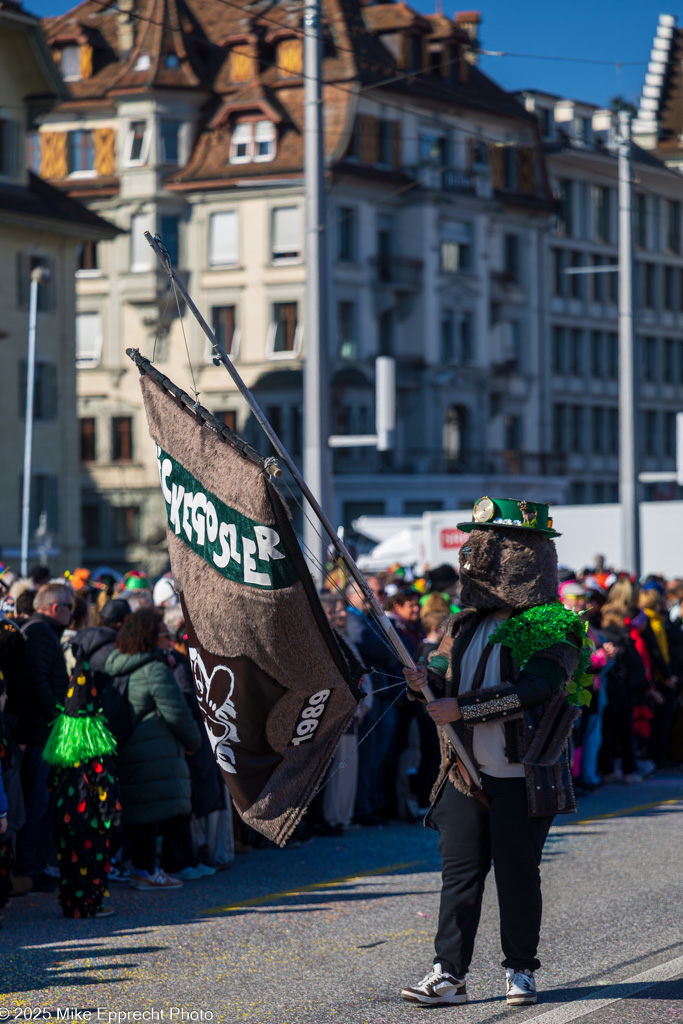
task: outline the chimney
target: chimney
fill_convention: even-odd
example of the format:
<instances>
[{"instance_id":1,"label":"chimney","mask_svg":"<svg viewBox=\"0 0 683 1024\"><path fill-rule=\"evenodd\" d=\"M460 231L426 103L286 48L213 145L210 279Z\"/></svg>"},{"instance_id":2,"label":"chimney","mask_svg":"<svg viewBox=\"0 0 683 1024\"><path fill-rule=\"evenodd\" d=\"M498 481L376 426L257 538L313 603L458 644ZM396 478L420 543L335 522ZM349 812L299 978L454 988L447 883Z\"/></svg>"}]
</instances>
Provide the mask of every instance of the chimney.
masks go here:
<instances>
[{"instance_id":1,"label":"chimney","mask_svg":"<svg viewBox=\"0 0 683 1024\"><path fill-rule=\"evenodd\" d=\"M477 62L477 51L479 47L479 27L481 23L481 14L477 11L456 12L454 19L455 26L464 31L468 36L470 40L470 44L465 50L465 57L469 64L475 65Z\"/></svg>"},{"instance_id":2,"label":"chimney","mask_svg":"<svg viewBox=\"0 0 683 1024\"><path fill-rule=\"evenodd\" d=\"M135 27L134 20L131 16L134 11L135 4L135 0L119 0L117 21L118 23L118 40L119 50L121 55L126 55L133 49L135 40Z\"/></svg>"}]
</instances>

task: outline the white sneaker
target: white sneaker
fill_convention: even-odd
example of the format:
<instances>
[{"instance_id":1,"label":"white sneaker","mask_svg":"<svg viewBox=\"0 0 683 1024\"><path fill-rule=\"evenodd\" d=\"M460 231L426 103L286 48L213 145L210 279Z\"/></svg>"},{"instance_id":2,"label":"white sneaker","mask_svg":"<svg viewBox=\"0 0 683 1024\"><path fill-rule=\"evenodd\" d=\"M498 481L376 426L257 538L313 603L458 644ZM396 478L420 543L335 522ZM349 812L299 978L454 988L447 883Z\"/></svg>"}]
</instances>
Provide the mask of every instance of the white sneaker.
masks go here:
<instances>
[{"instance_id":1,"label":"white sneaker","mask_svg":"<svg viewBox=\"0 0 683 1024\"><path fill-rule=\"evenodd\" d=\"M197 866L197 870L201 871L202 875L205 877L209 877L215 875L217 869L214 867L200 862Z\"/></svg>"},{"instance_id":2,"label":"white sneaker","mask_svg":"<svg viewBox=\"0 0 683 1024\"><path fill-rule=\"evenodd\" d=\"M204 872L199 869L199 867L188 866L171 874L169 877L182 881L198 880L204 877Z\"/></svg>"},{"instance_id":3,"label":"white sneaker","mask_svg":"<svg viewBox=\"0 0 683 1024\"><path fill-rule=\"evenodd\" d=\"M420 982L402 989L401 996L404 1000L425 1005L436 1005L443 1004L447 1005L462 1004L467 1002L466 984L464 979L459 979L448 973L443 971L440 964L436 963L430 971Z\"/></svg>"},{"instance_id":4,"label":"white sneaker","mask_svg":"<svg viewBox=\"0 0 683 1024\"><path fill-rule=\"evenodd\" d=\"M623 776L623 780L624 784L629 785L637 784L643 782L643 776L638 773L634 772L635 773L628 773Z\"/></svg>"},{"instance_id":5,"label":"white sneaker","mask_svg":"<svg viewBox=\"0 0 683 1024\"><path fill-rule=\"evenodd\" d=\"M534 976L534 972L528 969L517 971L511 968L506 968L506 997L508 1005L518 1005L535 1004L537 1000L537 991Z\"/></svg>"}]
</instances>

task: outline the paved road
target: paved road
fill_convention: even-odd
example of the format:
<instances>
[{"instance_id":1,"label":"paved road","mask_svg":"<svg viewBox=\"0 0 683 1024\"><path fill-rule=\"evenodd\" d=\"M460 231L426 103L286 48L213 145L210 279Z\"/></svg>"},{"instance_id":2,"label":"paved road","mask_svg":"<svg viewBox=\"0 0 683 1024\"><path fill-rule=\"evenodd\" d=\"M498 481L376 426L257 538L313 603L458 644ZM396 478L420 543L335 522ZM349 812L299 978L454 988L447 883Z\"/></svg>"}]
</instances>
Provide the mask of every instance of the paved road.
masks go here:
<instances>
[{"instance_id":1,"label":"paved road","mask_svg":"<svg viewBox=\"0 0 683 1024\"><path fill-rule=\"evenodd\" d=\"M65 1008L87 1010L109 1024L143 1019L224 1021L236 1024L406 1024L423 1018L425 1011L402 1003L396 993L404 981L420 978L431 962L439 889L437 834L419 827L397 825L381 829L351 831L343 840L319 839L300 849L258 851L238 859L230 870L170 894L144 894L112 885L116 916L102 921L65 921L51 895L37 895L11 901L0 946L0 1004L25 1020L29 1007L59 1008L66 1020ZM537 1007L507 1008L503 999L494 883L488 886L466 1006L434 1010L444 1022L515 1021L538 1024L676 1024L683 1021L683 772L659 776L635 788L611 786L581 801L577 816L558 818L547 844L543 867L545 909L541 956L545 966L537 975L543 993Z\"/></svg>"}]
</instances>

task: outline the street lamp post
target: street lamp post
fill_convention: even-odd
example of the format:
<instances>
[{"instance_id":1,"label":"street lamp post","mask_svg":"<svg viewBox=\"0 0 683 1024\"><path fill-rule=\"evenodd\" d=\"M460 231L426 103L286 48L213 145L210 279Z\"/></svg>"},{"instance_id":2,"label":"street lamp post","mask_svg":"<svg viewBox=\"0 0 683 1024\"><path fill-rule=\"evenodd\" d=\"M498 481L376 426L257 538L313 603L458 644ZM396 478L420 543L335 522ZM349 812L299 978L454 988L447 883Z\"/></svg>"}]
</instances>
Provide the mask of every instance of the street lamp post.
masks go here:
<instances>
[{"instance_id":1,"label":"street lamp post","mask_svg":"<svg viewBox=\"0 0 683 1024\"><path fill-rule=\"evenodd\" d=\"M305 258L306 268L304 364L304 477L320 505L333 516L327 419L329 405L327 359L327 262L325 220L324 168L322 99L322 21L320 0L307 0L304 9L305 203ZM325 573L325 545L313 517L307 516L304 522L304 541L311 572L320 585Z\"/></svg>"},{"instance_id":2,"label":"street lamp post","mask_svg":"<svg viewBox=\"0 0 683 1024\"><path fill-rule=\"evenodd\" d=\"M25 433L23 475L21 546L21 575L25 578L28 574L28 560L32 459L35 374L36 335L38 296L38 288L49 280L49 269L39 266L33 269L31 273L29 303L29 321L25 419Z\"/></svg>"},{"instance_id":3,"label":"street lamp post","mask_svg":"<svg viewBox=\"0 0 683 1024\"><path fill-rule=\"evenodd\" d=\"M641 562L638 461L638 449L636 385L634 358L633 262L632 225L632 164L631 119L629 112L621 110L619 114L618 176L619 224L619 494L622 511L622 566L640 578Z\"/></svg>"}]
</instances>

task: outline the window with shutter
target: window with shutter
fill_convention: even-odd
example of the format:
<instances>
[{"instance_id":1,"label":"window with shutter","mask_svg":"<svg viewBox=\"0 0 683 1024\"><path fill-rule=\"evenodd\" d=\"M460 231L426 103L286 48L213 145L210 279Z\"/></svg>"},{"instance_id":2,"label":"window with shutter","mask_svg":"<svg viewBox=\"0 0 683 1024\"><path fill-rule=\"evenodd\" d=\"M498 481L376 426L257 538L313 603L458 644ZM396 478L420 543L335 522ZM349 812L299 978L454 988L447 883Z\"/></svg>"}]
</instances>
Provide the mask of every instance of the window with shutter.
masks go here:
<instances>
[{"instance_id":1,"label":"window with shutter","mask_svg":"<svg viewBox=\"0 0 683 1024\"><path fill-rule=\"evenodd\" d=\"M85 276L99 273L98 250L98 246L97 242L92 241L80 243L77 249L77 274Z\"/></svg>"},{"instance_id":2,"label":"window with shutter","mask_svg":"<svg viewBox=\"0 0 683 1024\"><path fill-rule=\"evenodd\" d=\"M94 168L98 175L103 176L113 176L116 172L115 137L115 130L111 128L94 129L92 133L93 138L94 154Z\"/></svg>"},{"instance_id":3,"label":"window with shutter","mask_svg":"<svg viewBox=\"0 0 683 1024\"><path fill-rule=\"evenodd\" d=\"M118 506L113 509L114 531L114 541L116 545L123 546L137 542L140 538L140 526L141 518L139 506Z\"/></svg>"},{"instance_id":4,"label":"window with shutter","mask_svg":"<svg viewBox=\"0 0 683 1024\"><path fill-rule=\"evenodd\" d=\"M276 61L279 77L297 77L302 75L303 71L303 44L300 38L282 40L277 47L277 56Z\"/></svg>"},{"instance_id":5,"label":"window with shutter","mask_svg":"<svg viewBox=\"0 0 683 1024\"><path fill-rule=\"evenodd\" d=\"M33 410L33 421L51 421L57 418L57 369L55 365L44 361L36 361L35 368ZM19 412L20 418L25 418L26 408L26 396L28 372L27 360L21 360L20 365Z\"/></svg>"},{"instance_id":6,"label":"window with shutter","mask_svg":"<svg viewBox=\"0 0 683 1024\"><path fill-rule=\"evenodd\" d=\"M268 348L270 357L287 356L294 356L298 354L300 349L300 329L298 323L298 302L274 302L272 306L272 312L268 343Z\"/></svg>"},{"instance_id":7,"label":"window with shutter","mask_svg":"<svg viewBox=\"0 0 683 1024\"><path fill-rule=\"evenodd\" d=\"M229 59L229 76L231 81L236 82L248 82L253 78L256 70L256 63L253 48L246 43L236 45L230 52Z\"/></svg>"},{"instance_id":8,"label":"window with shutter","mask_svg":"<svg viewBox=\"0 0 683 1024\"><path fill-rule=\"evenodd\" d=\"M179 135L180 123L172 121L162 121L160 128L160 161L165 164L176 165L179 161Z\"/></svg>"},{"instance_id":9,"label":"window with shutter","mask_svg":"<svg viewBox=\"0 0 683 1024\"><path fill-rule=\"evenodd\" d=\"M297 206L274 208L272 212L272 262L281 262L287 260L298 260L301 256L302 246L301 209Z\"/></svg>"},{"instance_id":10,"label":"window with shutter","mask_svg":"<svg viewBox=\"0 0 683 1024\"><path fill-rule=\"evenodd\" d=\"M79 48L79 70L81 79L87 79L91 77L93 73L93 49L91 45L87 44L82 44Z\"/></svg>"},{"instance_id":11,"label":"window with shutter","mask_svg":"<svg viewBox=\"0 0 683 1024\"><path fill-rule=\"evenodd\" d=\"M230 146L230 162L234 164L250 162L252 158L253 136L253 127L252 122L235 124L232 134Z\"/></svg>"},{"instance_id":12,"label":"window with shutter","mask_svg":"<svg viewBox=\"0 0 683 1024\"><path fill-rule=\"evenodd\" d=\"M359 118L360 142L360 160L365 163L370 164L375 164L379 162L379 119L368 115L361 115Z\"/></svg>"},{"instance_id":13,"label":"window with shutter","mask_svg":"<svg viewBox=\"0 0 683 1024\"><path fill-rule=\"evenodd\" d=\"M236 210L211 214L209 224L209 266L235 266L239 260L239 227L238 214Z\"/></svg>"},{"instance_id":14,"label":"window with shutter","mask_svg":"<svg viewBox=\"0 0 683 1024\"><path fill-rule=\"evenodd\" d=\"M112 462L118 462L131 461L133 457L132 417L112 417Z\"/></svg>"},{"instance_id":15,"label":"window with shutter","mask_svg":"<svg viewBox=\"0 0 683 1024\"><path fill-rule=\"evenodd\" d=\"M172 266L177 267L179 263L180 255L180 217L177 215L163 215L160 219L160 231L161 237L168 252Z\"/></svg>"},{"instance_id":16,"label":"window with shutter","mask_svg":"<svg viewBox=\"0 0 683 1024\"><path fill-rule=\"evenodd\" d=\"M78 369L91 368L99 365L102 351L102 323L101 312L83 312L76 315L76 365Z\"/></svg>"},{"instance_id":17,"label":"window with shutter","mask_svg":"<svg viewBox=\"0 0 683 1024\"><path fill-rule=\"evenodd\" d=\"M276 129L274 124L266 120L255 122L254 129L253 160L259 162L265 162L273 159L276 151Z\"/></svg>"},{"instance_id":18,"label":"window with shutter","mask_svg":"<svg viewBox=\"0 0 683 1024\"><path fill-rule=\"evenodd\" d=\"M81 65L80 54L78 45L69 45L64 47L61 53L60 66L63 78L67 82L80 80L81 76Z\"/></svg>"},{"instance_id":19,"label":"window with shutter","mask_svg":"<svg viewBox=\"0 0 683 1024\"><path fill-rule=\"evenodd\" d=\"M130 268L132 272L148 271L152 266L153 253L144 235L145 230L154 233L154 227L149 214L137 214L131 217L130 240L131 263Z\"/></svg>"},{"instance_id":20,"label":"window with shutter","mask_svg":"<svg viewBox=\"0 0 683 1024\"><path fill-rule=\"evenodd\" d=\"M228 428L234 432L237 430L236 414L235 410L222 410L215 413L216 418L222 421Z\"/></svg>"},{"instance_id":21,"label":"window with shutter","mask_svg":"<svg viewBox=\"0 0 683 1024\"><path fill-rule=\"evenodd\" d=\"M78 130L67 133L67 161L69 176L86 176L95 174L95 152L93 134L90 130Z\"/></svg>"},{"instance_id":22,"label":"window with shutter","mask_svg":"<svg viewBox=\"0 0 683 1024\"><path fill-rule=\"evenodd\" d=\"M238 353L238 334L236 326L236 305L212 306L212 327L217 341L228 355L234 360ZM212 349L207 339L207 352L205 353L206 361L210 362L212 358Z\"/></svg>"},{"instance_id":23,"label":"window with shutter","mask_svg":"<svg viewBox=\"0 0 683 1024\"><path fill-rule=\"evenodd\" d=\"M41 136L42 146L40 172L41 177L48 179L58 179L67 177L68 173L67 150L67 132L43 132Z\"/></svg>"},{"instance_id":24,"label":"window with shutter","mask_svg":"<svg viewBox=\"0 0 683 1024\"><path fill-rule=\"evenodd\" d=\"M142 121L130 122L127 143L125 152L126 156L126 162L128 166L135 166L144 165L147 161L149 146L149 135L146 122Z\"/></svg>"},{"instance_id":25,"label":"window with shutter","mask_svg":"<svg viewBox=\"0 0 683 1024\"><path fill-rule=\"evenodd\" d=\"M87 417L79 419L80 448L80 459L81 463L93 463L96 459L96 420L92 417Z\"/></svg>"}]
</instances>

